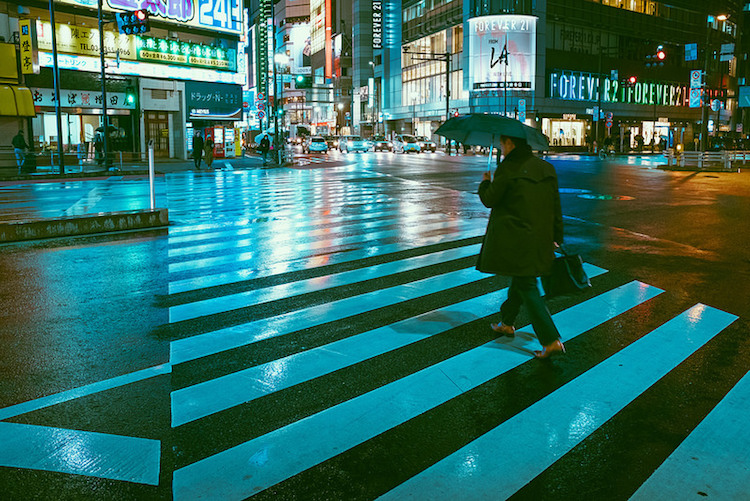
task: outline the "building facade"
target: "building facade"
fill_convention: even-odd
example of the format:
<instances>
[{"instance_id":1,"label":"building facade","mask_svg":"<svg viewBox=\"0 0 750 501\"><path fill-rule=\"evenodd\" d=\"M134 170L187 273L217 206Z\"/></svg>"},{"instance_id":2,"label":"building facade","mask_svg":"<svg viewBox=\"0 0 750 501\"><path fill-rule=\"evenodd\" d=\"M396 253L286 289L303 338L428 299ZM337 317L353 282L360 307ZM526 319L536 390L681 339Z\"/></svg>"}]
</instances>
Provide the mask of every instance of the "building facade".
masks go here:
<instances>
[{"instance_id":1,"label":"building facade","mask_svg":"<svg viewBox=\"0 0 750 501\"><path fill-rule=\"evenodd\" d=\"M104 0L102 9L106 86L102 89L99 32L99 14L96 3L85 0L59 0L54 3L55 27L51 22L52 13L44 3L0 3L0 36L19 42L21 49L19 25L30 27L29 52L21 60L29 63L27 68L22 67L22 82L32 90L36 114L31 123L31 136L36 148L77 153L90 150L97 129L103 130L103 102L105 98L110 132L110 151L144 152L151 141L157 156L185 159L190 154L193 132L197 130L215 137L217 157L236 155L235 127L242 119L242 85L247 81L244 60L237 55L244 53L245 37L242 6L239 0L212 0L197 3L188 0L163 3L131 0ZM141 35L119 34L115 13L142 8L150 12L150 31ZM59 102L54 90L53 28L56 42L60 92ZM62 131L58 133L56 118L58 101L62 116Z\"/></svg>"}]
</instances>

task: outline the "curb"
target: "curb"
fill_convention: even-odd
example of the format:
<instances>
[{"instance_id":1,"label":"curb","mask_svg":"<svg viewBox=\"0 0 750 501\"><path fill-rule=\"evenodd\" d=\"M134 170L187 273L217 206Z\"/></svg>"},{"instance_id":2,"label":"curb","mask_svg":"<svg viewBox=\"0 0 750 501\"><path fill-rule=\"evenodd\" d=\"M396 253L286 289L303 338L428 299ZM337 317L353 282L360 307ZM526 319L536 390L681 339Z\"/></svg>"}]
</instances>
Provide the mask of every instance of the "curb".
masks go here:
<instances>
[{"instance_id":1,"label":"curb","mask_svg":"<svg viewBox=\"0 0 750 501\"><path fill-rule=\"evenodd\" d=\"M164 208L91 214L79 216L10 223L0 223L0 243L5 243L70 236L88 235L115 232L138 229L150 229L169 226L168 209Z\"/></svg>"}]
</instances>

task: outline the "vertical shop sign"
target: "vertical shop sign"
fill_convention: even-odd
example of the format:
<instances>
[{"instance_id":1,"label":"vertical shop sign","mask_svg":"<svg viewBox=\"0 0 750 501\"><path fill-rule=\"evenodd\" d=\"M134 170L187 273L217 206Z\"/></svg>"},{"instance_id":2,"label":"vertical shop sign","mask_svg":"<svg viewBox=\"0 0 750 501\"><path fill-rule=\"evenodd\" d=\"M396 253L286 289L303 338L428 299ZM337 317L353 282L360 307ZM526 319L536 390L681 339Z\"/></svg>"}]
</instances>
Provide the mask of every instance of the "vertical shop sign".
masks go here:
<instances>
[{"instance_id":1,"label":"vertical shop sign","mask_svg":"<svg viewBox=\"0 0 750 501\"><path fill-rule=\"evenodd\" d=\"M39 60L36 33L36 21L29 19L23 19L19 21L19 37L20 45L21 67L23 74L39 74Z\"/></svg>"},{"instance_id":2,"label":"vertical shop sign","mask_svg":"<svg viewBox=\"0 0 750 501\"><path fill-rule=\"evenodd\" d=\"M333 76L333 58L332 35L332 0L325 0L325 67L324 74L326 79L331 79Z\"/></svg>"},{"instance_id":3,"label":"vertical shop sign","mask_svg":"<svg viewBox=\"0 0 750 501\"><path fill-rule=\"evenodd\" d=\"M383 18L382 13L382 0L373 0L372 5L372 48L376 50L382 49L382 22Z\"/></svg>"}]
</instances>

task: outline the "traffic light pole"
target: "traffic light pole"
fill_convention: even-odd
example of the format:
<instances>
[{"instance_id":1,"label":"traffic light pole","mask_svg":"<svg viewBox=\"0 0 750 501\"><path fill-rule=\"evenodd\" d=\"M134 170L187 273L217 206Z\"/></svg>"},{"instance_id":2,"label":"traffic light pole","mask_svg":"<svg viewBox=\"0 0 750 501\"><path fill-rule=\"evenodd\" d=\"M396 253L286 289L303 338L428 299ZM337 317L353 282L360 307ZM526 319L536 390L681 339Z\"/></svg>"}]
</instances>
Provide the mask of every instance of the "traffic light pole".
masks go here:
<instances>
[{"instance_id":1,"label":"traffic light pole","mask_svg":"<svg viewBox=\"0 0 750 501\"><path fill-rule=\"evenodd\" d=\"M450 117L450 70L451 54L447 52L445 53L437 53L415 52L408 50L408 47L404 47L403 53L412 55L414 60L439 61L445 62L446 94L446 122ZM446 140L446 154L450 154L450 140Z\"/></svg>"}]
</instances>

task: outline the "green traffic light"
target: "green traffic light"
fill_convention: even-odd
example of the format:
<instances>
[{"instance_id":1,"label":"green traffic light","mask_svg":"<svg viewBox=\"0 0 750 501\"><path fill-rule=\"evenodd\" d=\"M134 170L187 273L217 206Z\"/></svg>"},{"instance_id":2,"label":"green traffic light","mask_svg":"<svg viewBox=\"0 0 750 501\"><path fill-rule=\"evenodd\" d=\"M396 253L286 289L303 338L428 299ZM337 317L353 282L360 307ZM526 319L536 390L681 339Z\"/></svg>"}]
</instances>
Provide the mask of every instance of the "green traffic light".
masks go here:
<instances>
[{"instance_id":1,"label":"green traffic light","mask_svg":"<svg viewBox=\"0 0 750 501\"><path fill-rule=\"evenodd\" d=\"M303 82L304 80L304 76L302 75L297 75L296 80L298 82Z\"/></svg>"}]
</instances>

